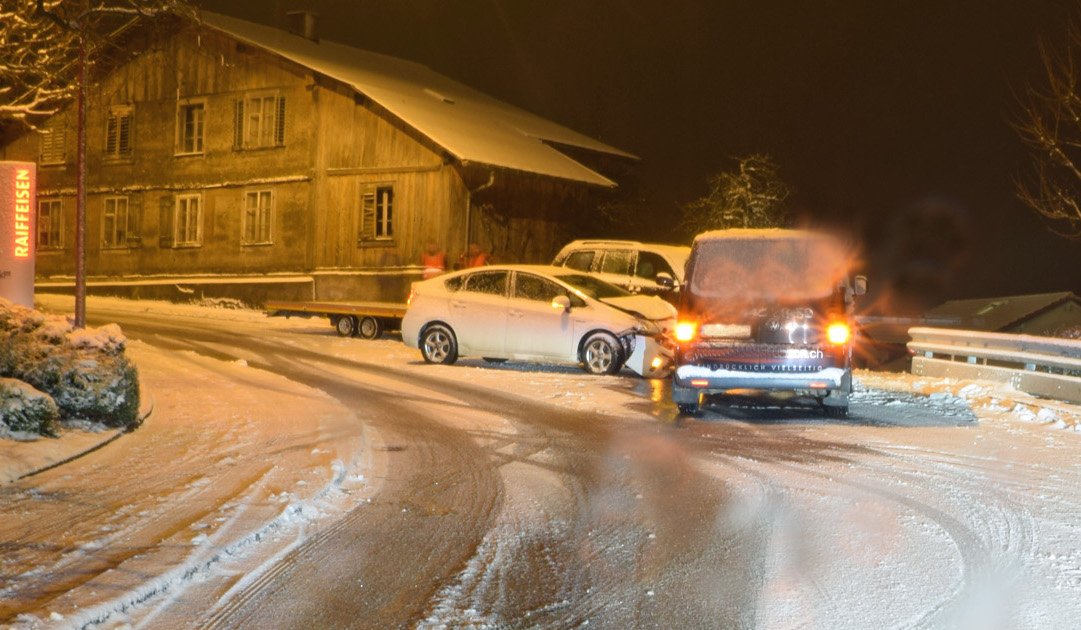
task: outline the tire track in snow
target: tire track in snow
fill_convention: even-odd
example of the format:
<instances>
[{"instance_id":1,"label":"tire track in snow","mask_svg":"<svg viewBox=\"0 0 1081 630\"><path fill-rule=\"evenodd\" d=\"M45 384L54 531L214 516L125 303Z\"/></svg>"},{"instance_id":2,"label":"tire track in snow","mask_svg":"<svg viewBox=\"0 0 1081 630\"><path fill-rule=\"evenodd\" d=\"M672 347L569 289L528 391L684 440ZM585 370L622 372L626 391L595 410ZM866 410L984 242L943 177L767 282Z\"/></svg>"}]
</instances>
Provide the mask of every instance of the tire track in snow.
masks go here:
<instances>
[{"instance_id":1,"label":"tire track in snow","mask_svg":"<svg viewBox=\"0 0 1081 630\"><path fill-rule=\"evenodd\" d=\"M728 421L712 426L701 422L694 427L705 430L702 438L704 462L737 468L782 491L801 494L814 493L843 496L855 489L857 495L885 500L901 508L929 519L948 536L960 559L959 575L946 593L932 594L933 602L924 605L924 610L894 623L894 628L927 628L950 627L961 617L972 613L968 608L973 601L980 601L981 592L991 580L1009 568L1014 561L1032 551L1036 527L1026 508L996 493L981 492L982 501L972 501L970 494L988 487L972 481L971 476L931 461L931 473L922 457L909 457L913 471L897 470L897 458L884 449L875 457L867 457L873 450L793 435L783 437L758 425ZM839 613L827 589L813 577L809 581L823 596L824 613L834 620ZM896 479L903 476L904 493L873 480ZM831 627L847 627L838 621L819 620ZM917 496L923 494L938 498L934 504ZM754 448L742 449L732 443L753 443ZM823 469L822 461L833 461L835 465ZM870 480L866 479L868 470L874 472ZM800 483L801 477L813 481Z\"/></svg>"}]
</instances>

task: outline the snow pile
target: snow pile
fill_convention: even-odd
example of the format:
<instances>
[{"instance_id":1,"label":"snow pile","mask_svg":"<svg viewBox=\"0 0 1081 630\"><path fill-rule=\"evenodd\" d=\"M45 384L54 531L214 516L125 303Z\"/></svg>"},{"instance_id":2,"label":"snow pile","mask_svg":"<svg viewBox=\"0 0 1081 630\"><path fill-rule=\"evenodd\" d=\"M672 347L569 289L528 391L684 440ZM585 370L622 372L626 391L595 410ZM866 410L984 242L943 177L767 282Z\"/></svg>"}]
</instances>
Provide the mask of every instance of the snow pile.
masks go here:
<instances>
[{"instance_id":1,"label":"snow pile","mask_svg":"<svg viewBox=\"0 0 1081 630\"><path fill-rule=\"evenodd\" d=\"M933 379L906 374L857 371L856 378L863 385L881 390L907 391L926 397L930 401L937 402L940 408L947 408L956 402L980 415L1011 417L1019 421L1035 423L1081 432L1081 416L1077 406L1057 400L1041 398L1020 391L1005 383L976 380L962 380L949 378Z\"/></svg>"},{"instance_id":2,"label":"snow pile","mask_svg":"<svg viewBox=\"0 0 1081 630\"><path fill-rule=\"evenodd\" d=\"M0 298L0 376L21 381L25 386L7 382L2 386L0 432L27 431L49 435L55 433L55 419L98 422L113 427L125 426L137 420L139 404L138 374L134 365L124 354L126 340L118 326L112 324L96 329L75 329L68 319L29 309ZM50 407L41 397L49 397L57 413L50 418Z\"/></svg>"}]
</instances>

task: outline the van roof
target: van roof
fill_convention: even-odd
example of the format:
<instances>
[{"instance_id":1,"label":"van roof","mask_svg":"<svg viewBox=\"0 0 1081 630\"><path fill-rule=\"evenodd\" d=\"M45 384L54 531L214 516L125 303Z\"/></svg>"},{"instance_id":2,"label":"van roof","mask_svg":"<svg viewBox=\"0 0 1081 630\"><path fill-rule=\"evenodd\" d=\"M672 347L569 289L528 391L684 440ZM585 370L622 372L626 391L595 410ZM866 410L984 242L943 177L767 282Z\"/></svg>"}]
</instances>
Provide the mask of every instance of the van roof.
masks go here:
<instances>
[{"instance_id":1,"label":"van roof","mask_svg":"<svg viewBox=\"0 0 1081 630\"><path fill-rule=\"evenodd\" d=\"M829 234L807 230L779 228L734 228L719 230L708 231L695 236L695 241L705 241L739 239L799 238L829 238Z\"/></svg>"}]
</instances>

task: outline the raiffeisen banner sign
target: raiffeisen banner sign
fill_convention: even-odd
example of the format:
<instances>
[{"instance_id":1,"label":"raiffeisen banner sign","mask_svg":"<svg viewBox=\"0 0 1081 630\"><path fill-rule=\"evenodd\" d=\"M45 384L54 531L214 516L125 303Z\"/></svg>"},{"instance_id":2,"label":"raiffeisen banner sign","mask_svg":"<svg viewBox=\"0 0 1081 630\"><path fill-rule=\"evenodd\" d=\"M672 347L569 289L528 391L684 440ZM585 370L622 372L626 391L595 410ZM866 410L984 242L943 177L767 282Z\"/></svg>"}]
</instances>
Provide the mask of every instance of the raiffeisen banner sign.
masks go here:
<instances>
[{"instance_id":1,"label":"raiffeisen banner sign","mask_svg":"<svg viewBox=\"0 0 1081 630\"><path fill-rule=\"evenodd\" d=\"M32 309L34 296L34 271L36 236L35 224L36 186L36 165L32 163L0 161L0 297Z\"/></svg>"}]
</instances>

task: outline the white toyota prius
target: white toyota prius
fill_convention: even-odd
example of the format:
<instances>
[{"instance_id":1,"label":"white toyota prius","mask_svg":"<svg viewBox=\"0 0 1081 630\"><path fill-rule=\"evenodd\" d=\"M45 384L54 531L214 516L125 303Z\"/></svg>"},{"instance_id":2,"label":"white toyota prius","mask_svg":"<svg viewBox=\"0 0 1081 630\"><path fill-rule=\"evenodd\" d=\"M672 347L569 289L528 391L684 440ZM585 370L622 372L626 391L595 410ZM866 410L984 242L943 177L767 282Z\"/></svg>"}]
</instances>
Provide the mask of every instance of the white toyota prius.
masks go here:
<instances>
[{"instance_id":1,"label":"white toyota prius","mask_svg":"<svg viewBox=\"0 0 1081 630\"><path fill-rule=\"evenodd\" d=\"M667 340L677 315L674 307L660 298L633 294L590 275L560 267L524 265L498 265L467 269L413 284L402 326L402 339L409 347L418 348L427 363L453 364L459 356L478 356L490 361L519 360L581 364L588 373L611 374L626 366L643 377L658 378L671 374L672 346Z\"/></svg>"}]
</instances>

